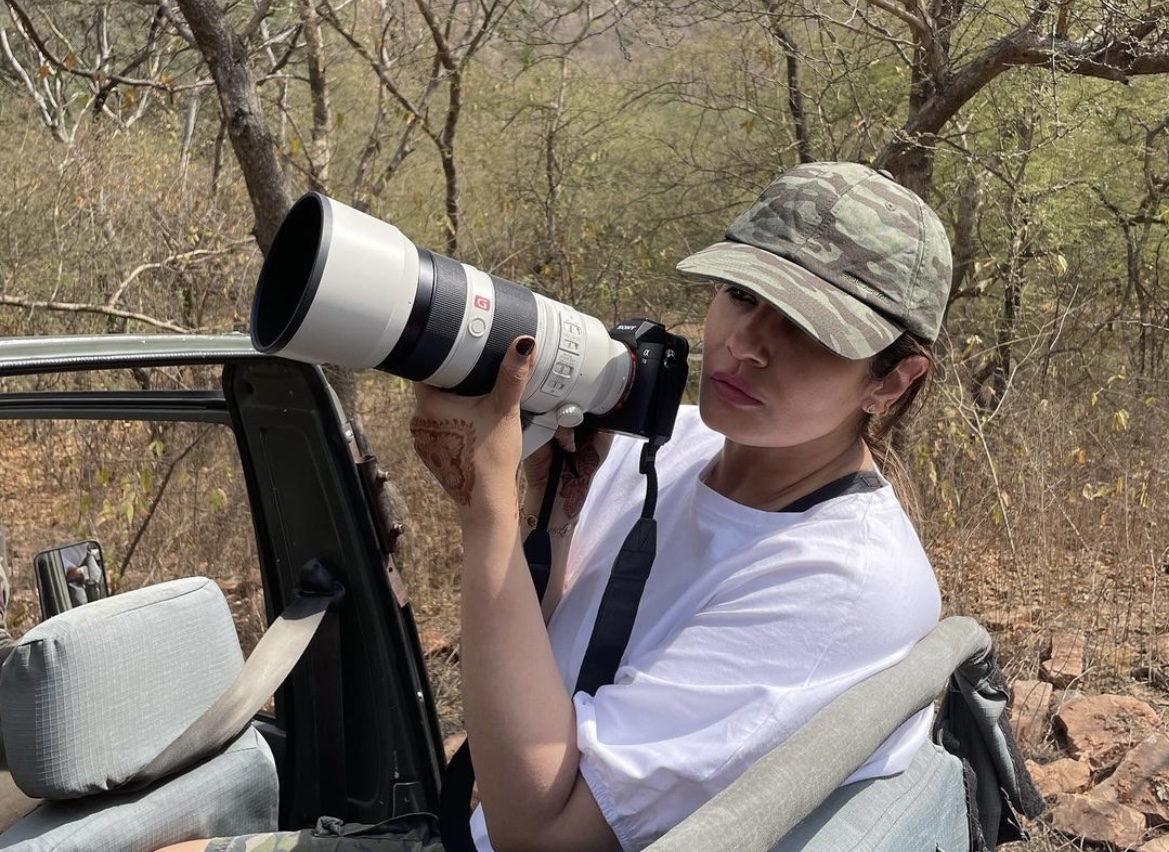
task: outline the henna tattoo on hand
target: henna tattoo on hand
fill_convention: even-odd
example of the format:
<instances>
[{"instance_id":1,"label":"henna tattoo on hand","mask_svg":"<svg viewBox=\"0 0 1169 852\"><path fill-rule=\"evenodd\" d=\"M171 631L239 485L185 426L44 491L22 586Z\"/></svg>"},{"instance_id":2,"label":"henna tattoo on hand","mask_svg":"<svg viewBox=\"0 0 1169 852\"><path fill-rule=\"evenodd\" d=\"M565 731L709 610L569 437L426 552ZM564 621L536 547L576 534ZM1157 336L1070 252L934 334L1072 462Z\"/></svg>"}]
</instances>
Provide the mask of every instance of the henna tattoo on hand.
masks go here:
<instances>
[{"instance_id":1,"label":"henna tattoo on hand","mask_svg":"<svg viewBox=\"0 0 1169 852\"><path fill-rule=\"evenodd\" d=\"M561 476L560 495L563 499L563 511L568 519L576 518L581 511L593 475L602 461L596 447L591 442L583 445L575 453L570 456Z\"/></svg>"},{"instance_id":2,"label":"henna tattoo on hand","mask_svg":"<svg viewBox=\"0 0 1169 852\"><path fill-rule=\"evenodd\" d=\"M474 463L475 430L474 424L468 421L456 419L439 420L416 417L411 420L410 425L415 451L443 488L458 505L469 506L475 482Z\"/></svg>"}]
</instances>

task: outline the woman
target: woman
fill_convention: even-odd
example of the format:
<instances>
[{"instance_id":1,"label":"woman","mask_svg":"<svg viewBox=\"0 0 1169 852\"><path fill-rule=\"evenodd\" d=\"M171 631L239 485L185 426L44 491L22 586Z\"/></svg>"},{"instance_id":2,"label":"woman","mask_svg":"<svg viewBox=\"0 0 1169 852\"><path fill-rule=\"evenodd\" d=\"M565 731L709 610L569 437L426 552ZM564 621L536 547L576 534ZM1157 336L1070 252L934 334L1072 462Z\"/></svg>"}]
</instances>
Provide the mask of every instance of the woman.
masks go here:
<instances>
[{"instance_id":1,"label":"woman","mask_svg":"<svg viewBox=\"0 0 1169 852\"><path fill-rule=\"evenodd\" d=\"M554 518L553 575L542 612L520 547L526 519L538 511L547 456L526 463L529 486L521 504L516 474L521 452L520 397L535 358L532 338L519 338L506 355L493 393L470 400L418 385L413 433L417 452L459 508L463 539L461 647L465 717L482 801L472 826L480 850L629 850L643 848L727 785L845 688L899 660L935 624L941 608L937 585L915 531L874 461L870 432L893 426L910 407L931 366L927 346L939 333L950 282L950 249L938 218L921 200L882 174L855 163L801 165L780 176L717 244L679 263L681 273L717 282L705 323L699 406L680 411L674 437L658 453L658 553L619 672L593 696L571 692L612 562L643 501L637 440L618 436L603 466L604 440L583 442L561 483ZM930 719L927 710L902 726L850 780L899 772L925 740Z\"/></svg>"}]
</instances>

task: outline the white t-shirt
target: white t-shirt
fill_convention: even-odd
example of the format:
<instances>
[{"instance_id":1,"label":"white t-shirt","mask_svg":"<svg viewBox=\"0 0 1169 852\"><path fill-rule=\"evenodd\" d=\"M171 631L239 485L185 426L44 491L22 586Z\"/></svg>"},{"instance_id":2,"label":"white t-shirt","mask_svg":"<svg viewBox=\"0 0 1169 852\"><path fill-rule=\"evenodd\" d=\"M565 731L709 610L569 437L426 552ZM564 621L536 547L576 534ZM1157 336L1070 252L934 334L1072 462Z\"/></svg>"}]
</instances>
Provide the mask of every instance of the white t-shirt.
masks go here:
<instances>
[{"instance_id":1,"label":"white t-shirt","mask_svg":"<svg viewBox=\"0 0 1169 852\"><path fill-rule=\"evenodd\" d=\"M658 452L657 554L623 661L612 685L575 696L582 775L625 851L638 850L652 842L724 788L846 688L902 659L940 617L940 597L935 577L915 531L890 487L835 497L800 513L760 511L731 501L707 487L699 478L722 447L723 436L704 426L695 407L685 405L679 414L673 438ZM570 549L566 593L548 625L552 648L567 688L574 686L613 560L642 507L646 479L637 471L641 442L619 436L591 488ZM927 736L932 711L927 709L903 725L849 781L895 773L904 769ZM478 849L489 850L481 809L471 822Z\"/></svg>"}]
</instances>

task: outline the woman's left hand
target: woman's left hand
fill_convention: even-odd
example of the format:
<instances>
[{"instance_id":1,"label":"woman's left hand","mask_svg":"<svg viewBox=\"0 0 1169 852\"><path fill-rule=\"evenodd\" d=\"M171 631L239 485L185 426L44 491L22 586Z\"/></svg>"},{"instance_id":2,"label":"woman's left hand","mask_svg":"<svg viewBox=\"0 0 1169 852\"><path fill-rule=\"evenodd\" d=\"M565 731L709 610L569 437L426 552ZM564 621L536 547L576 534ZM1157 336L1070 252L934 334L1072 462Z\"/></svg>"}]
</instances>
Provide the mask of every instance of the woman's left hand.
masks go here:
<instances>
[{"instance_id":1,"label":"woman's left hand","mask_svg":"<svg viewBox=\"0 0 1169 852\"><path fill-rule=\"evenodd\" d=\"M415 383L416 410L410 426L416 453L463 513L505 511L514 516L517 510L517 489L516 476L522 453L522 427L519 404L534 362L534 339L525 336L517 338L505 353L493 391L480 397L464 397L421 384Z\"/></svg>"}]
</instances>

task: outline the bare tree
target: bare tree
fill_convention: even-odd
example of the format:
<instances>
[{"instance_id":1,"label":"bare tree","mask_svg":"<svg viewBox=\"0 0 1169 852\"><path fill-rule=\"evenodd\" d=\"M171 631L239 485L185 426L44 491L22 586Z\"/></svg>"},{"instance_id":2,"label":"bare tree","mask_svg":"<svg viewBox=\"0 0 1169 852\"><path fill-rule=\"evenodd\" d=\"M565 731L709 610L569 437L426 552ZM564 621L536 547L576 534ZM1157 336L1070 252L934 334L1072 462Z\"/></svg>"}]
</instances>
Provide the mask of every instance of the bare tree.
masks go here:
<instances>
[{"instance_id":1,"label":"bare tree","mask_svg":"<svg viewBox=\"0 0 1169 852\"><path fill-rule=\"evenodd\" d=\"M327 80L324 40L314 0L300 0L300 13L306 48L307 70L312 108L312 124L308 154L310 185L312 189L326 194L330 193L330 181L331 151L330 140L333 130L333 119Z\"/></svg>"},{"instance_id":2,"label":"bare tree","mask_svg":"<svg viewBox=\"0 0 1169 852\"><path fill-rule=\"evenodd\" d=\"M434 145L444 178L445 248L447 254L458 255L461 214L459 170L456 141L464 104L469 69L476 56L489 41L511 7L514 0L455 0L444 7L424 0L380 4L380 18L371 25L362 23L359 5L322 0L322 15L361 57L381 86L378 108L358 174L365 184L354 187L354 196L363 207L371 196L379 195L413 148L415 135L419 132ZM375 177L371 163L382 149L386 120L392 108L403 114L403 126L387 132L397 137L395 148ZM418 71L423 61L427 69Z\"/></svg>"},{"instance_id":3,"label":"bare tree","mask_svg":"<svg viewBox=\"0 0 1169 852\"><path fill-rule=\"evenodd\" d=\"M1109 3L1093 8L1067 0L1057 5L1041 0L1012 19L1002 19L1000 34L985 33L979 19L993 18L984 4L953 0L933 0L927 5L917 0L902 4L879 0L861 0L854 10L869 29L895 39L890 24L908 29L911 69L908 115L893 139L884 146L875 161L924 197L928 198L933 168L933 150L941 131L971 99L999 76L1015 67L1049 68L1053 75L1077 75L1125 83L1135 76L1169 73L1169 5L1134 2ZM884 13L880 20L867 13L873 9Z\"/></svg>"},{"instance_id":4,"label":"bare tree","mask_svg":"<svg viewBox=\"0 0 1169 852\"><path fill-rule=\"evenodd\" d=\"M1169 315L1165 294L1158 285L1156 258L1169 235L1164 209L1166 199L1169 195L1169 170L1163 167L1165 156L1165 141L1169 134L1169 116L1150 123L1135 120L1140 138L1142 191L1135 201L1126 206L1111 197L1103 187L1093 187L1096 196L1113 217L1124 238L1125 256L1125 276L1113 309L1101 323L1101 327L1122 321L1134 302L1136 306L1137 346L1137 375L1147 378L1156 374L1164 347L1162 331L1169 325L1166 320Z\"/></svg>"},{"instance_id":5,"label":"bare tree","mask_svg":"<svg viewBox=\"0 0 1169 852\"><path fill-rule=\"evenodd\" d=\"M9 14L7 23L0 19L0 57L4 71L25 89L54 138L71 144L84 117L89 115L127 129L144 115L152 102L170 108L175 97L187 97L187 120L182 145L184 167L192 141L200 91L213 85L219 94L225 129L236 154L256 217L255 236L265 252L290 203L290 190L271 140L253 73L248 42L266 18L269 3L262 3L241 33L234 30L215 0L177 0L181 16L164 0L142 4L108 0L92 4L58 0L26 5L26 0L1 0ZM201 74L204 63L211 79Z\"/></svg>"},{"instance_id":6,"label":"bare tree","mask_svg":"<svg viewBox=\"0 0 1169 852\"><path fill-rule=\"evenodd\" d=\"M88 117L105 120L125 129L135 124L160 98L169 99L186 92L196 92L208 83L197 79L177 81L191 63L176 50L163 0L155 3L129 4L115 0L93 3L47 0L33 4L23 0L1 0L8 18L0 17L0 73L22 88L34 104L41 120L59 143L72 144L81 121Z\"/></svg>"},{"instance_id":7,"label":"bare tree","mask_svg":"<svg viewBox=\"0 0 1169 852\"><path fill-rule=\"evenodd\" d=\"M1040 0L1031 6L990 7L987 3L964 0L848 0L838 3L778 3L773 0L759 0L753 16L777 42L785 58L784 76L773 84L788 95L787 107L794 122L797 154L801 160L839 156L843 149L826 136L841 133L843 113L833 111L832 103L844 104L859 91L863 95L854 102L858 130L877 130L870 136L872 161L925 198L929 196L937 146L948 140L949 124L981 92L1004 73L1021 68L1046 69L1054 83L1068 76L1097 78L1124 84L1136 77L1169 73L1169 6L1132 0L1096 5ZM906 82L900 106L883 97L875 108L863 103L864 75L886 72L899 65ZM710 3L708 15L734 21L752 13L743 4ZM810 128L803 104L818 101L817 128ZM797 79L797 63L818 80ZM723 92L718 102L725 108L735 102Z\"/></svg>"}]
</instances>

